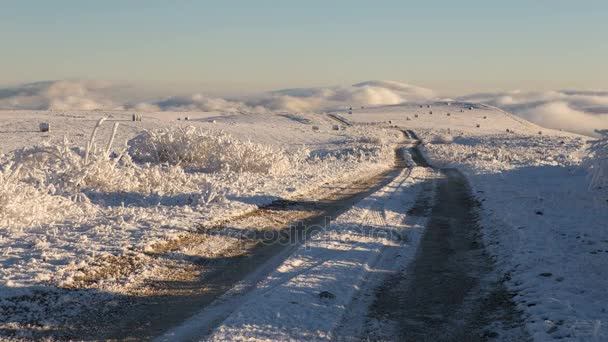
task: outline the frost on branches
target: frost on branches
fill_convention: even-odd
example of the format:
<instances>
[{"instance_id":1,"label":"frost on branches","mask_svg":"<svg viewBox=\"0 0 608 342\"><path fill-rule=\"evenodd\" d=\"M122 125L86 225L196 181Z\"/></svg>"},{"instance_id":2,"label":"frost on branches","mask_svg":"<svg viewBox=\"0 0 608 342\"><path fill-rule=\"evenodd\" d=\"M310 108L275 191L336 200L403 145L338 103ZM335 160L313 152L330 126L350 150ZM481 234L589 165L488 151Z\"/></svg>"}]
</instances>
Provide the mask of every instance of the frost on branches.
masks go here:
<instances>
[{"instance_id":1,"label":"frost on branches","mask_svg":"<svg viewBox=\"0 0 608 342\"><path fill-rule=\"evenodd\" d=\"M290 168L290 162L285 152L280 149L270 146L258 144L251 142L242 142L223 132L211 131L193 127L177 127L173 128L145 131L130 142L131 153L138 162L165 163L204 170L208 172L232 171L240 173L245 172L279 175L287 172Z\"/></svg>"},{"instance_id":2,"label":"frost on branches","mask_svg":"<svg viewBox=\"0 0 608 342\"><path fill-rule=\"evenodd\" d=\"M597 140L591 141L588 150L590 154L587 161L590 179L590 186L593 188L604 188L608 186L608 130L597 130L601 137Z\"/></svg>"},{"instance_id":3,"label":"frost on branches","mask_svg":"<svg viewBox=\"0 0 608 342\"><path fill-rule=\"evenodd\" d=\"M0 170L0 227L10 227L18 229L45 224L50 224L63 219L91 214L89 206L85 203L74 203L69 199L65 197L56 195L53 187L46 187L34 186L20 181L20 178L23 173L22 167L9 163Z\"/></svg>"}]
</instances>

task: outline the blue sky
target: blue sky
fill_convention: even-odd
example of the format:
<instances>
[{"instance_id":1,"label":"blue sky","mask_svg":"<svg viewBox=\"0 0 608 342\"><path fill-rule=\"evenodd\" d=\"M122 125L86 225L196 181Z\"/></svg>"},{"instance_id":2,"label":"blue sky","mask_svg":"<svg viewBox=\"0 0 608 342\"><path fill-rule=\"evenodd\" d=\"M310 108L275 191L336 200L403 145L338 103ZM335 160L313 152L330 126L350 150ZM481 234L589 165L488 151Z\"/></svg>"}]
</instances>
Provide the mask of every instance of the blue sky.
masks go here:
<instances>
[{"instance_id":1,"label":"blue sky","mask_svg":"<svg viewBox=\"0 0 608 342\"><path fill-rule=\"evenodd\" d=\"M268 0L177 1L143 0L88 1L66 0L0 0L0 84L71 78L114 80L220 89L266 89L293 86L349 84L367 79L388 79L412 83L448 92L459 92L502 89L608 88L608 43L608 1L521 0L501 1L463 0L459 1L343 0L272 1Z\"/></svg>"}]
</instances>

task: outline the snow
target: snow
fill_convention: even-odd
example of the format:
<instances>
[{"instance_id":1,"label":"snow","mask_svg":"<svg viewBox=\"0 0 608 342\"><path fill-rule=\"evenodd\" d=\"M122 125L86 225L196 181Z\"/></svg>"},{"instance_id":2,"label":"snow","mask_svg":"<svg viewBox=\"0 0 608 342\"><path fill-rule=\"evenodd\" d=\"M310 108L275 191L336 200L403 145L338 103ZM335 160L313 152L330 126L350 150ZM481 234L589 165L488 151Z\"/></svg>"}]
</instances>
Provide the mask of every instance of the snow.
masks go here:
<instances>
[{"instance_id":1,"label":"snow","mask_svg":"<svg viewBox=\"0 0 608 342\"><path fill-rule=\"evenodd\" d=\"M608 318L604 300L608 295L608 280L605 273L608 260L608 232L606 228L608 213L605 195L588 191L586 172L580 165L579 155L585 144L579 138L530 136L518 138L491 135L474 139L456 139L452 146L426 144L425 151L435 162L458 167L466 172L483 204L485 235L486 243L502 269L510 275L506 285L518 294L514 299L526 315L528 327L537 341L553 337L568 338L574 340L604 340L608 334L605 323Z\"/></svg>"},{"instance_id":2,"label":"snow","mask_svg":"<svg viewBox=\"0 0 608 342\"><path fill-rule=\"evenodd\" d=\"M254 209L277 198L290 198L330 181L349 179L384 170L393 164L393 147L402 137L391 126L410 128L423 139L422 150L433 165L456 167L467 176L481 204L484 241L509 290L516 293L514 299L534 340L562 339L599 341L608 339L608 228L608 197L605 184L605 163L587 159L590 137L546 128L487 105L453 101L358 108L330 112L358 125L332 130L337 121L322 113L274 112L146 112L141 122L131 122L132 111L0 111L1 158L0 187L0 302L9 305L11 298L48 287L77 287L80 273L112 256L127 255L138 261L136 271L89 286L113 294L127 293L130 287L154 275L154 269L148 268L146 250L194 229L198 224L218 222ZM252 282L251 291L226 294L235 306L227 310L212 339L330 339L342 323L357 293L375 285L376 274L395 270L390 258L399 254L405 265L411 259L424 223L405 216L403 208L410 207L422 180L434 177L429 170L416 167L401 174L394 182L363 200L294 252L275 271ZM123 150L124 143L146 131L170 137L188 137L186 144L226 141L209 149L215 153L227 146L238 146L237 151L269 152L283 165L275 169L275 161L263 168L209 167L205 158L200 165L162 159L119 163L117 156L135 154ZM206 317L204 311L166 336L203 336L198 323ZM108 116L99 129L90 164L82 164L83 153L98 119ZM225 238L213 237L204 247L211 253L231 244ZM24 319L20 310L0 321L7 328ZM112 134L113 122L120 122L112 147L112 159L104 150ZM73 175L85 175L82 190L67 181L78 178ZM32 304L29 316L44 316L45 309ZM37 131L40 122L49 122L53 131L44 133ZM142 142L148 149L163 140L149 137ZM40 151L51 151L64 157L40 157ZM389 236L364 234L368 230L392 232ZM336 295L332 300L318 297L323 290ZM181 154L180 145L166 144ZM587 168L591 165L593 174L590 182ZM78 315L78 307L66 315ZM67 296L56 303L70 302Z\"/></svg>"},{"instance_id":3,"label":"snow","mask_svg":"<svg viewBox=\"0 0 608 342\"><path fill-rule=\"evenodd\" d=\"M491 106L465 103L439 103L430 106L416 104L360 109L349 115L343 111L338 113L348 120L361 123L388 122L413 129L423 140L422 150L433 165L441 167L455 167L465 172L482 204L482 218L485 244L495 260L499 272L506 274L506 286L516 293L515 302L524 315L527 328L534 340L541 341L556 339L600 341L608 339L608 309L605 298L608 298L608 254L608 195L605 188L590 187L587 159L590 137L541 127ZM603 159L591 159L598 163Z\"/></svg>"},{"instance_id":4,"label":"snow","mask_svg":"<svg viewBox=\"0 0 608 342\"><path fill-rule=\"evenodd\" d=\"M430 169L415 167L403 170L392 182L357 204L303 244L269 276L258 283L254 290L243 296L226 296L220 302L230 301L232 313L223 322L206 340L220 341L231 340L248 341L271 340L277 341L298 340L331 340L337 338L333 334L347 312L354 296L364 287L368 287L374 282L374 274L386 274L396 271L413 257L420 236L426 219L407 215L402 209L412 207L417 194L421 191L422 183L434 177L435 173ZM168 333L159 340L193 339L205 333L201 322L209 319L214 312L214 307L197 315L183 325ZM328 299L319 295L326 291Z\"/></svg>"},{"instance_id":5,"label":"snow","mask_svg":"<svg viewBox=\"0 0 608 342\"><path fill-rule=\"evenodd\" d=\"M204 224L211 224L245 213L279 198L287 199L334 180L354 178L391 167L393 160L393 145L401 139L400 134L377 128L332 130L333 121L320 114L259 114L241 115L214 113L147 113L141 122L130 122L131 112L86 112L0 111L0 130L3 137L0 180L0 280L0 301L46 289L82 287L81 278L84 271L103 266L104 260L122 255L141 260L133 272L85 285L116 294L126 293L140 282L154 276L154 267L147 264L150 259L145 253L156 244L173 239ZM223 142L207 152L217 155L224 152L223 162L232 167L212 170L196 170L196 165L172 165L154 161L142 164L133 161L124 143L140 134L143 130L168 132L176 136L190 130L207 142ZM50 122L54 129L49 133L41 133L33 130L41 121ZM22 321L17 312L2 319L2 323ZM102 117L109 117L98 129L90 145L91 133ZM387 143L380 146L358 141L371 138ZM210 250L227 242L210 239ZM319 125L321 130L313 134L310 130L310 122ZM187 115L191 119L186 122L176 120ZM259 158L270 153L271 161ZM120 123L113 138L114 123ZM44 307L36 312L44 318ZM75 309L70 314L77 315L79 310ZM207 122L213 117L216 123Z\"/></svg>"},{"instance_id":6,"label":"snow","mask_svg":"<svg viewBox=\"0 0 608 342\"><path fill-rule=\"evenodd\" d=\"M506 283L509 289L516 292L515 302L524 313L527 328L535 340L542 341L555 338L571 340L605 340L608 335L607 323L608 317L605 299L608 295L608 278L606 274L608 263L608 231L605 226L608 221L608 206L606 193L601 190L589 191L587 173L582 162L586 155L586 143L590 138L552 130L540 129L543 134L538 135L538 127L523 123L518 125L508 117L493 120L500 112L489 113L485 111L459 123L462 129L451 129L452 143L435 142L437 134L448 134L438 121L432 128L422 123L414 123L420 127L417 131L424 142L422 149L434 165L456 167L466 173L483 205L484 239L500 270L508 275ZM482 131L476 131L472 125L481 115L487 116L488 123ZM506 127L509 127L517 133L506 133ZM434 106L434 115L440 110Z\"/></svg>"},{"instance_id":7,"label":"snow","mask_svg":"<svg viewBox=\"0 0 608 342\"><path fill-rule=\"evenodd\" d=\"M597 133L600 134L600 138L591 142L589 149L590 155L587 159L587 164L590 171L590 184L592 188L600 188L608 186L608 130L598 130Z\"/></svg>"}]
</instances>

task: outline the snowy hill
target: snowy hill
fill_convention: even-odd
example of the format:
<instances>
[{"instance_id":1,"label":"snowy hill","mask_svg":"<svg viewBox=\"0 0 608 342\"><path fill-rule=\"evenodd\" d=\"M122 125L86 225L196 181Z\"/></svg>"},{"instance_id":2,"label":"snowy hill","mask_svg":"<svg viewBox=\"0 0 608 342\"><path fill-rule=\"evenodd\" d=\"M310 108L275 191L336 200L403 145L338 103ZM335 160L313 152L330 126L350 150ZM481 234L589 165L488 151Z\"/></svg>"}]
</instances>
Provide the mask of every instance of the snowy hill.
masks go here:
<instances>
[{"instance_id":1,"label":"snowy hill","mask_svg":"<svg viewBox=\"0 0 608 342\"><path fill-rule=\"evenodd\" d=\"M447 101L430 103L356 108L335 112L340 114L345 118L354 122L363 123L386 122L390 121L394 124L401 125L414 129L428 129L445 130L450 129L454 131L470 134L488 134L505 133L508 128L512 132L523 134L538 134L539 131L551 135L575 136L568 132L562 132L542 127L499 109L484 104Z\"/></svg>"}]
</instances>

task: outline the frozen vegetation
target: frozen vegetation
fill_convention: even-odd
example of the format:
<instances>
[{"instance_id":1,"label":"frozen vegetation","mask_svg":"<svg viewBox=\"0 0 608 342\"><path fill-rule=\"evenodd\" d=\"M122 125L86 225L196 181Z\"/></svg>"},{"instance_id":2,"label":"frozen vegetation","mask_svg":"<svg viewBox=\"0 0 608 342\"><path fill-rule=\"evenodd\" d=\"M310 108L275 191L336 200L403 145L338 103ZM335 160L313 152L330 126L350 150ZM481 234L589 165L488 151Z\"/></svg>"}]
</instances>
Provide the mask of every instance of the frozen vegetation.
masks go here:
<instances>
[{"instance_id":1,"label":"frozen vegetation","mask_svg":"<svg viewBox=\"0 0 608 342\"><path fill-rule=\"evenodd\" d=\"M597 133L600 134L600 138L590 142L589 151L589 155L586 161L590 175L590 186L592 190L606 188L608 187L608 130L598 130Z\"/></svg>"}]
</instances>

